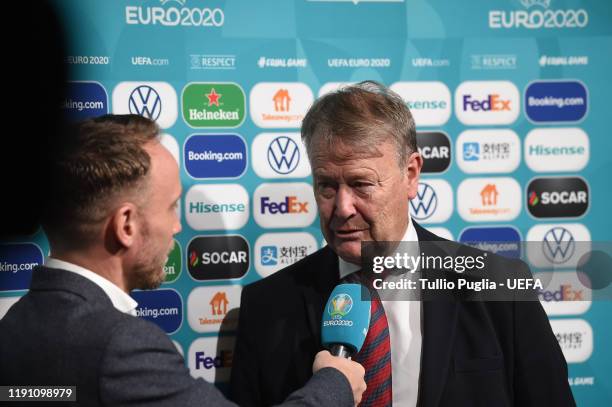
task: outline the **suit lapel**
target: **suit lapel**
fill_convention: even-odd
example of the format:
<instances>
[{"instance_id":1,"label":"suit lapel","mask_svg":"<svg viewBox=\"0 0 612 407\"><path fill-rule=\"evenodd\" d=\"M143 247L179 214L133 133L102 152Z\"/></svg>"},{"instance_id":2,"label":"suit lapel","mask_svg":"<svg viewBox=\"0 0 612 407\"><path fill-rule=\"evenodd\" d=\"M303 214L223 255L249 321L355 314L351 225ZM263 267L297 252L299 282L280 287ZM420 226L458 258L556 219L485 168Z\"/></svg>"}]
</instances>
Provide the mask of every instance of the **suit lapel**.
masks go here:
<instances>
[{"instance_id":1,"label":"suit lapel","mask_svg":"<svg viewBox=\"0 0 612 407\"><path fill-rule=\"evenodd\" d=\"M450 299L446 300L431 300L422 302L423 311L422 326L422 353L418 405L425 407L434 407L438 405L448 374L456 327L458 307L455 300ZM413 221L419 241L440 241L444 240L421 227ZM435 277L437 272L433 270L425 274L425 277ZM428 254L433 254L430 249Z\"/></svg>"},{"instance_id":2,"label":"suit lapel","mask_svg":"<svg viewBox=\"0 0 612 407\"><path fill-rule=\"evenodd\" d=\"M302 382L306 382L310 376L310 368L312 364L312 350L316 352L322 349L321 340L321 325L322 313L326 302L332 290L339 283L338 264L337 257L333 251L327 246L321 250L320 255L309 265L307 270L299 276L297 282L301 292L308 331L308 337L298 346L304 349L298 353L306 357L300 364L308 366L308 376L297 378ZM305 371L299 375L306 375ZM303 371L298 368L298 372Z\"/></svg>"},{"instance_id":3,"label":"suit lapel","mask_svg":"<svg viewBox=\"0 0 612 407\"><path fill-rule=\"evenodd\" d=\"M320 258L315 260L310 267L313 267L303 274L304 278L298 281L303 297L307 320L312 335L320 342L320 327L323 309L328 298L334 287L339 283L338 260L334 252L327 246L321 250Z\"/></svg>"}]
</instances>

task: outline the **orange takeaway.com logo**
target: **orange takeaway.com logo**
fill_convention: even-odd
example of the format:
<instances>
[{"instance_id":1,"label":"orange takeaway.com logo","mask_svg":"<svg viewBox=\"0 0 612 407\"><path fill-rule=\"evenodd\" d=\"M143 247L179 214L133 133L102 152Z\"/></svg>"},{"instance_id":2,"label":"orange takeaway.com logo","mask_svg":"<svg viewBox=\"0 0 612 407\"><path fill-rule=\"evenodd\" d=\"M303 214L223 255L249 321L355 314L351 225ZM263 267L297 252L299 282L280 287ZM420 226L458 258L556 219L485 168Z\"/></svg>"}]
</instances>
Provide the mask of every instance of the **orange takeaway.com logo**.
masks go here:
<instances>
[{"instance_id":1,"label":"orange takeaway.com logo","mask_svg":"<svg viewBox=\"0 0 612 407\"><path fill-rule=\"evenodd\" d=\"M285 112L290 110L290 106L291 98L287 89L279 89L273 97L274 104L274 108L276 112Z\"/></svg>"},{"instance_id":2,"label":"orange takeaway.com logo","mask_svg":"<svg viewBox=\"0 0 612 407\"><path fill-rule=\"evenodd\" d=\"M225 292L217 292L213 297L210 302L212 315L227 315L227 307L229 303Z\"/></svg>"}]
</instances>

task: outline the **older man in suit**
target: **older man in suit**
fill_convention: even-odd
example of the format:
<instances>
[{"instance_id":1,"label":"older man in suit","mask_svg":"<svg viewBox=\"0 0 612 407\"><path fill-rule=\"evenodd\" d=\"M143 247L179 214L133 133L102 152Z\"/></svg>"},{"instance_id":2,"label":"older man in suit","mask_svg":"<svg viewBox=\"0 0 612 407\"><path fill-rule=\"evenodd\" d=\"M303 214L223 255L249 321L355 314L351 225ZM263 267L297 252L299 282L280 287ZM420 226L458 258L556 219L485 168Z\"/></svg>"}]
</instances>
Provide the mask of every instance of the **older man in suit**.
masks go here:
<instances>
[{"instance_id":1,"label":"older man in suit","mask_svg":"<svg viewBox=\"0 0 612 407\"><path fill-rule=\"evenodd\" d=\"M416 197L422 160L417 150L415 124L403 100L384 86L374 82L363 82L328 94L316 101L304 119L301 132L312 167L314 192L319 212L321 228L328 245L311 255L271 276L246 287L242 293L240 320L231 383L231 398L244 407L261 406L279 401L310 379L309 365L321 347L321 319L325 303L334 286L357 273L362 261L362 242L439 242L443 240L422 228L409 217L409 200ZM376 336L370 340L366 337L363 351L355 355L366 367L367 388L361 404L365 406L567 406L575 404L568 385L566 363L539 302L463 302L450 297L446 300L426 301L383 301L371 318ZM525 268L525 264L496 257L493 261L496 272Z\"/></svg>"},{"instance_id":2,"label":"older man in suit","mask_svg":"<svg viewBox=\"0 0 612 407\"><path fill-rule=\"evenodd\" d=\"M30 291L14 305L0 323L0 384L5 385L76 386L76 405L95 406L153 405L162 406L231 405L214 386L191 377L181 357L165 333L156 326L135 316L136 302L127 294L134 289L148 289L158 287L164 279L163 267L173 243L173 237L181 228L176 209L181 193L178 167L169 152L160 144L155 123L143 117L131 115L108 115L81 123L75 132L61 140L61 152L54 156L49 189L41 199L47 200L43 226L51 246L51 255L44 266L34 270ZM365 386L362 366L321 352L313 363L314 377L302 388L287 396L286 405L329 406L352 406L359 401Z\"/></svg>"}]
</instances>

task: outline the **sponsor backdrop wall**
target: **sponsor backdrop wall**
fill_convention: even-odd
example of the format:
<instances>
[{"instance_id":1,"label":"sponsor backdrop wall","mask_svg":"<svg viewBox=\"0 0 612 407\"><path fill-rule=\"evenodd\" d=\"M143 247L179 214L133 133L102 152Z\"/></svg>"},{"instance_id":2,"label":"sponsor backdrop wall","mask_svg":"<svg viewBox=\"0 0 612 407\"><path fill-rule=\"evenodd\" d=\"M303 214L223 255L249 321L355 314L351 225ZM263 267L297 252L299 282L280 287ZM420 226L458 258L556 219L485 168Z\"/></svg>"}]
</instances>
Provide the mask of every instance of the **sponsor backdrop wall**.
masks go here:
<instances>
[{"instance_id":1,"label":"sponsor backdrop wall","mask_svg":"<svg viewBox=\"0 0 612 407\"><path fill-rule=\"evenodd\" d=\"M165 330L185 357L192 374L224 386L228 382L241 289L320 248L323 243L311 187L310 167L299 134L300 121L315 98L345 83L371 79L387 84L407 101L417 122L419 146L426 160L418 197L410 203L413 217L437 233L459 241L487 240L501 241L489 249L516 257L519 240L542 242L533 258L544 256L561 271L540 295L569 364L569 379L579 405L609 405L612 399L612 331L610 302L587 300L571 263L575 241L609 241L612 222L609 215L612 138L609 130L612 56L612 3L606 1L534 0L427 1L413 0L310 0L274 1L169 0L123 1L65 0L57 2L73 43L65 62L71 67L71 84L63 108L75 120L110 112L142 114L157 121L163 132L163 142L179 162L184 190L179 208L183 227L167 263L167 281L156 291L134 293L140 314ZM49 248L43 232L0 245L0 316L28 289L32 265L41 263ZM585 301L562 304L559 300L580 298Z\"/></svg>"}]
</instances>

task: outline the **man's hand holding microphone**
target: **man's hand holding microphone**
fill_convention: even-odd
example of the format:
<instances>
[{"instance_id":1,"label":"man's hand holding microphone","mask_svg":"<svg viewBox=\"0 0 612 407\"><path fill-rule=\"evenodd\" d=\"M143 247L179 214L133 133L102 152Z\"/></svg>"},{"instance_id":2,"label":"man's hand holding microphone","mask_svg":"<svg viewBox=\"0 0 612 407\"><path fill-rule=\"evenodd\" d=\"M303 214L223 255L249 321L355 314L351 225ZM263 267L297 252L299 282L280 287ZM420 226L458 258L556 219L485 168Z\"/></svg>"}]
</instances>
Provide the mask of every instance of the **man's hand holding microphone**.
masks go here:
<instances>
[{"instance_id":1,"label":"man's hand holding microphone","mask_svg":"<svg viewBox=\"0 0 612 407\"><path fill-rule=\"evenodd\" d=\"M323 312L322 321L322 344L332 352L325 350L321 351L316 355L313 367L313 373L325 367L333 367L341 371L350 382L354 397L355 405L359 404L366 388L366 384L364 379L365 369L359 364L350 359L355 353L359 352L364 342L370 324L370 300L368 291L358 284L340 284L332 292Z\"/></svg>"}]
</instances>

